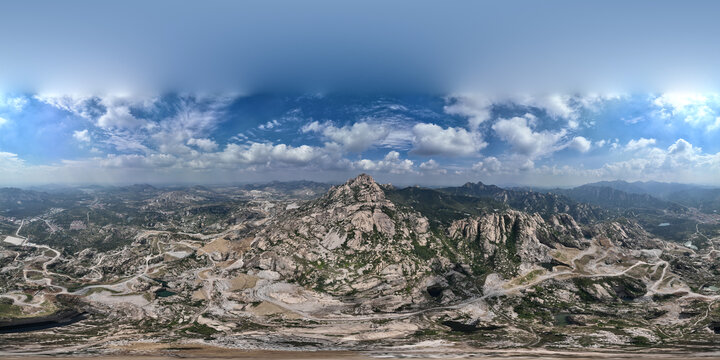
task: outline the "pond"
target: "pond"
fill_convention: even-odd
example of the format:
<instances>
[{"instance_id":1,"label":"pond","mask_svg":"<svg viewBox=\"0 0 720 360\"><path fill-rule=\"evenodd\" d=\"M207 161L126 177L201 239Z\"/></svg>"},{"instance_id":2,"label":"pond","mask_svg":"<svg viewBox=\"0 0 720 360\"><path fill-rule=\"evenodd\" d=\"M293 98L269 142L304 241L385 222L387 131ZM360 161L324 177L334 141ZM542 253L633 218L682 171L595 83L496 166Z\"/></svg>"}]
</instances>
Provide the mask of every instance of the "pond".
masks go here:
<instances>
[{"instance_id":1,"label":"pond","mask_svg":"<svg viewBox=\"0 0 720 360\"><path fill-rule=\"evenodd\" d=\"M177 293L167 290L169 289L164 288L160 288L162 289L159 289L155 292L156 296L161 297L167 297L175 295Z\"/></svg>"},{"instance_id":2,"label":"pond","mask_svg":"<svg viewBox=\"0 0 720 360\"><path fill-rule=\"evenodd\" d=\"M14 333L35 331L70 325L83 320L86 318L86 313L73 310L64 310L51 315L31 318L23 318L0 321L0 333Z\"/></svg>"}]
</instances>

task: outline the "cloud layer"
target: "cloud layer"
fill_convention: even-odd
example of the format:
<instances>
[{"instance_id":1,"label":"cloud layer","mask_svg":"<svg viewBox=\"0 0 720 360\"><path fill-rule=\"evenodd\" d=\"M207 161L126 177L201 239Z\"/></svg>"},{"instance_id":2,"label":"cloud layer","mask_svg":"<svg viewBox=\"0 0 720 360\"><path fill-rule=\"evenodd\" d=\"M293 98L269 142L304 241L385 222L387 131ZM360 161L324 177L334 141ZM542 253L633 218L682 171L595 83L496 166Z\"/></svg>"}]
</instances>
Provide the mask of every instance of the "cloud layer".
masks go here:
<instances>
[{"instance_id":1,"label":"cloud layer","mask_svg":"<svg viewBox=\"0 0 720 360\"><path fill-rule=\"evenodd\" d=\"M543 95L504 98L475 95L417 96L390 97L386 96L309 95L223 96L176 94L148 97L28 94L0 96L0 159L1 185L23 185L47 183L49 179L57 183L231 183L254 181L305 179L336 182L361 172L370 172L382 180L400 184L455 184L469 181L554 186L613 179L675 181L720 185L720 145L716 140L720 130L713 127L714 120L710 114L720 107L720 97L712 94L698 95ZM479 106L484 120L478 122Z\"/></svg>"}]
</instances>

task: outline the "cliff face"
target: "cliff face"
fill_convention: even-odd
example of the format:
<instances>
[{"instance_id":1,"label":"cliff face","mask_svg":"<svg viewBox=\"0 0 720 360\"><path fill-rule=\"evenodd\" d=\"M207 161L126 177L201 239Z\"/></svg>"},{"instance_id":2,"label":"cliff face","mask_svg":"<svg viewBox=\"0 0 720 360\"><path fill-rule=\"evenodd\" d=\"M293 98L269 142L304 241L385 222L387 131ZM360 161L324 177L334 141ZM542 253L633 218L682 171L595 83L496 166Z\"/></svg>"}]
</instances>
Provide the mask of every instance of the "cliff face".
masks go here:
<instances>
[{"instance_id":1,"label":"cliff face","mask_svg":"<svg viewBox=\"0 0 720 360\"><path fill-rule=\"evenodd\" d=\"M596 222L604 219L608 217L608 212L598 207L572 199L562 194L544 193L534 191L505 189L492 185L486 185L479 182L477 183L467 183L459 187L451 187L438 189L440 191L451 194L470 196L491 199L506 204L514 209L529 213L538 213L544 217L547 218L560 213L567 213L577 220L586 223Z\"/></svg>"}]
</instances>

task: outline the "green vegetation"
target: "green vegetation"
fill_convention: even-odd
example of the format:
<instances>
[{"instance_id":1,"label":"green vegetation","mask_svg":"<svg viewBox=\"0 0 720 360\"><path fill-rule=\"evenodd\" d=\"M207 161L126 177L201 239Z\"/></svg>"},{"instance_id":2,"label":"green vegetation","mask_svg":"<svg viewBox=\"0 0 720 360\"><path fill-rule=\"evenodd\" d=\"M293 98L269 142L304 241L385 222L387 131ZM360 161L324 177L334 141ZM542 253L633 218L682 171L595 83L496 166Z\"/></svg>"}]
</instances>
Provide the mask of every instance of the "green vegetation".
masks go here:
<instances>
[{"instance_id":1,"label":"green vegetation","mask_svg":"<svg viewBox=\"0 0 720 360\"><path fill-rule=\"evenodd\" d=\"M0 319L7 318L12 318L22 315L22 310L19 306L13 305L13 300L5 298L0 298Z\"/></svg>"},{"instance_id":2,"label":"green vegetation","mask_svg":"<svg viewBox=\"0 0 720 360\"><path fill-rule=\"evenodd\" d=\"M468 196L447 194L439 191L425 188L410 187L399 190L386 191L386 196L392 201L399 205L411 207L418 211L431 220L431 226L437 227L439 224L448 225L453 221L473 215L480 215L498 209L502 209L507 208L503 203L489 199L484 199Z\"/></svg>"},{"instance_id":3,"label":"green vegetation","mask_svg":"<svg viewBox=\"0 0 720 360\"><path fill-rule=\"evenodd\" d=\"M184 329L185 333L186 332L203 335L207 338L208 338L217 333L218 333L218 331L211 327L204 324L200 324L196 322L195 322L189 327Z\"/></svg>"},{"instance_id":4,"label":"green vegetation","mask_svg":"<svg viewBox=\"0 0 720 360\"><path fill-rule=\"evenodd\" d=\"M424 260L430 260L434 258L436 254L427 246L423 246L419 244L416 240L413 240L412 245L413 243L413 248L415 255Z\"/></svg>"},{"instance_id":5,"label":"green vegetation","mask_svg":"<svg viewBox=\"0 0 720 360\"><path fill-rule=\"evenodd\" d=\"M651 344L650 340L646 337L642 336L634 336L631 341L632 344L638 346L647 346L651 345Z\"/></svg>"},{"instance_id":6,"label":"green vegetation","mask_svg":"<svg viewBox=\"0 0 720 360\"><path fill-rule=\"evenodd\" d=\"M574 278L573 282L578 289L578 295L584 302L597 302L602 299L596 297L594 287L595 284L600 284L609 291L609 293L624 301L630 301L642 296L647 292L646 284L640 280L625 276L607 277L594 278L582 277Z\"/></svg>"}]
</instances>

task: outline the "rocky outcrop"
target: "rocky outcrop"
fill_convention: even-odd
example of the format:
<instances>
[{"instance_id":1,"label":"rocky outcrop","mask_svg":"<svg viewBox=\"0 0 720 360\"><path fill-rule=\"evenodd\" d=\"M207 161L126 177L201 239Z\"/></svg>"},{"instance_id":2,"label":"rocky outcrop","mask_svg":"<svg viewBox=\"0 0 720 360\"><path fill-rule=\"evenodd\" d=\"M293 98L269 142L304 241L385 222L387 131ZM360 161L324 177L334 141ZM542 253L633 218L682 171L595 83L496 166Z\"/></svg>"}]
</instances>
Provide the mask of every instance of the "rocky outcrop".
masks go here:
<instances>
[{"instance_id":1,"label":"rocky outcrop","mask_svg":"<svg viewBox=\"0 0 720 360\"><path fill-rule=\"evenodd\" d=\"M425 248L431 236L427 219L414 212L400 209L392 202L386 198L383 186L377 183L368 175L363 174L331 189L325 196L290 210L270 222L256 234L251 250L244 256L244 270L252 272L261 269L275 271L285 280L296 282L306 287L337 295L354 295L368 300L378 296L397 296L402 293L404 301L390 301L385 304L400 304L425 301L427 296L416 286L432 272L431 262L416 255L416 246Z\"/></svg>"},{"instance_id":2,"label":"rocky outcrop","mask_svg":"<svg viewBox=\"0 0 720 360\"><path fill-rule=\"evenodd\" d=\"M506 276L516 275L522 264L529 268L536 264L551 262L550 251L559 244L577 247L587 246L582 238L582 231L576 222L567 215L559 215L546 222L539 214L528 214L518 211L510 210L505 212L492 213L484 216L464 219L453 222L448 231L450 237L456 240L460 251L469 255L473 264L477 267L485 267L489 271L497 272Z\"/></svg>"},{"instance_id":3,"label":"rocky outcrop","mask_svg":"<svg viewBox=\"0 0 720 360\"><path fill-rule=\"evenodd\" d=\"M370 300L379 297L400 296L402 305L432 301L446 302L480 293L484 276L496 272L508 279L521 270L552 262L551 250L560 245L580 249L586 247L588 242L580 225L568 214L557 214L546 219L539 215L512 210L493 212L454 221L446 228L430 229L431 220L407 206L398 206L386 197L387 186L378 184L368 175L364 174L330 189L326 195L288 211L267 223L255 236L251 248L243 257L243 272L273 271L283 280L297 283L308 288L340 296L352 296L365 306L376 307ZM397 304L395 300L386 303Z\"/></svg>"}]
</instances>

